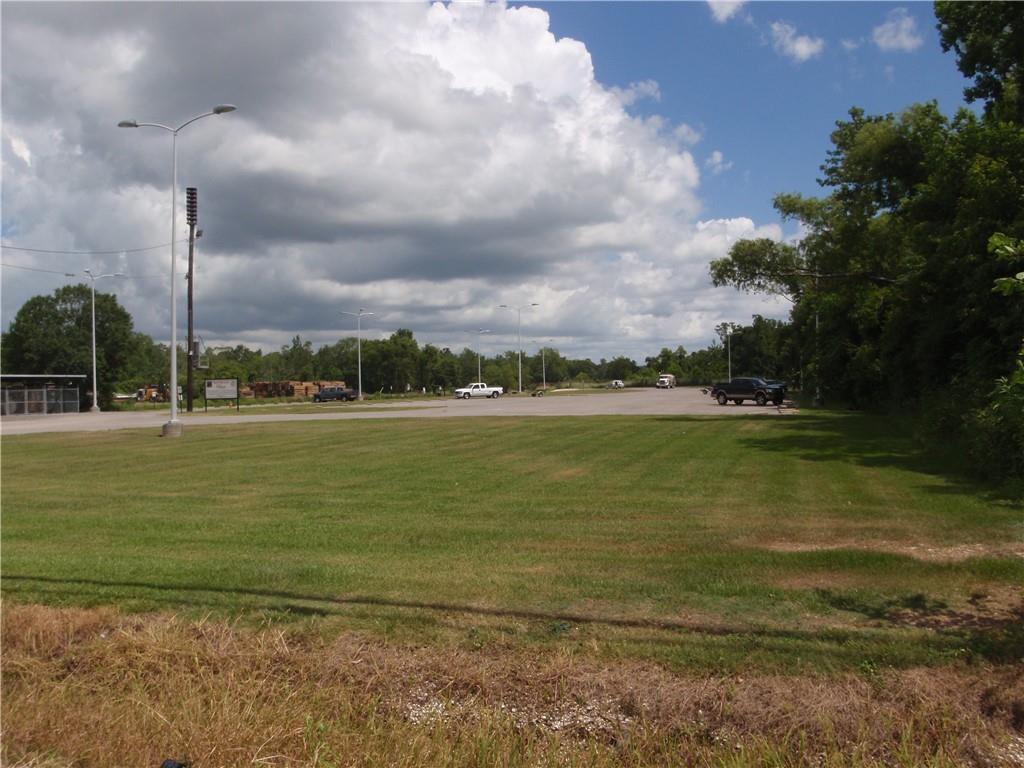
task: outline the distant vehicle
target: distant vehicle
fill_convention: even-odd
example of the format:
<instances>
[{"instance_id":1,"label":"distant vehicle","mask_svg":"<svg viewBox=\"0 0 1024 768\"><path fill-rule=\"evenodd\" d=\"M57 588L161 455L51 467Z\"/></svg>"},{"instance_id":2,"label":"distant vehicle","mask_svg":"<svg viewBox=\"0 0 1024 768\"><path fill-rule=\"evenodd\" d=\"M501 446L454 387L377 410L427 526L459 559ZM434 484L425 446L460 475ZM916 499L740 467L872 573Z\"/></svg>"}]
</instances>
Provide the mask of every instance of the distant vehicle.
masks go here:
<instances>
[{"instance_id":1,"label":"distant vehicle","mask_svg":"<svg viewBox=\"0 0 1024 768\"><path fill-rule=\"evenodd\" d=\"M357 399L357 393L354 389L338 387L325 387L313 396L314 402L323 402L339 400L344 401L351 401Z\"/></svg>"},{"instance_id":2,"label":"distant vehicle","mask_svg":"<svg viewBox=\"0 0 1024 768\"><path fill-rule=\"evenodd\" d=\"M726 405L730 400L739 406L745 400L753 400L758 406L763 406L769 401L776 405L781 405L785 396L785 387L777 383L771 383L759 378L733 378L729 383L716 383L711 386L709 393L721 405Z\"/></svg>"},{"instance_id":3,"label":"distant vehicle","mask_svg":"<svg viewBox=\"0 0 1024 768\"><path fill-rule=\"evenodd\" d=\"M676 379L674 375L670 374L660 374L656 386L658 388L670 389L676 387Z\"/></svg>"},{"instance_id":4,"label":"distant vehicle","mask_svg":"<svg viewBox=\"0 0 1024 768\"><path fill-rule=\"evenodd\" d=\"M612 380L608 387L614 389L620 389L625 387L624 381L620 380Z\"/></svg>"},{"instance_id":5,"label":"distant vehicle","mask_svg":"<svg viewBox=\"0 0 1024 768\"><path fill-rule=\"evenodd\" d=\"M138 402L161 402L165 400L164 394L165 392L164 387L147 385L137 390L135 397Z\"/></svg>"},{"instance_id":6,"label":"distant vehicle","mask_svg":"<svg viewBox=\"0 0 1024 768\"><path fill-rule=\"evenodd\" d=\"M149 385L147 384L137 390L134 398L139 402L169 402L170 398L169 386L163 384L155 385ZM178 399L181 400L182 388L178 386Z\"/></svg>"},{"instance_id":7,"label":"distant vehicle","mask_svg":"<svg viewBox=\"0 0 1024 768\"><path fill-rule=\"evenodd\" d=\"M502 387L489 387L486 383L480 382L472 383L465 387L456 389L455 394L455 398L468 399L475 397L497 398L505 392Z\"/></svg>"},{"instance_id":8,"label":"distant vehicle","mask_svg":"<svg viewBox=\"0 0 1024 768\"><path fill-rule=\"evenodd\" d=\"M542 387L538 387L531 393L531 397L544 397L546 390Z\"/></svg>"}]
</instances>

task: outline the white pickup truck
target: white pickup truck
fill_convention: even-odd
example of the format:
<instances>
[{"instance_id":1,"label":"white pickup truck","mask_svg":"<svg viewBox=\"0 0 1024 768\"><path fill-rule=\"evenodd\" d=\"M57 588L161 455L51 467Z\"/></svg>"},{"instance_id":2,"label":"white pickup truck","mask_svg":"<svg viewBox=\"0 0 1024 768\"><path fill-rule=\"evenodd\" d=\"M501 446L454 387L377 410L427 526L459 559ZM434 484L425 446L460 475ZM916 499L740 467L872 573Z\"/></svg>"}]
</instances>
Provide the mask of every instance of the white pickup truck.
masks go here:
<instances>
[{"instance_id":1,"label":"white pickup truck","mask_svg":"<svg viewBox=\"0 0 1024 768\"><path fill-rule=\"evenodd\" d=\"M472 397L479 397L498 398L503 392L503 387L489 387L486 383L479 382L472 383L465 387L456 389L455 394L456 398L468 399Z\"/></svg>"}]
</instances>

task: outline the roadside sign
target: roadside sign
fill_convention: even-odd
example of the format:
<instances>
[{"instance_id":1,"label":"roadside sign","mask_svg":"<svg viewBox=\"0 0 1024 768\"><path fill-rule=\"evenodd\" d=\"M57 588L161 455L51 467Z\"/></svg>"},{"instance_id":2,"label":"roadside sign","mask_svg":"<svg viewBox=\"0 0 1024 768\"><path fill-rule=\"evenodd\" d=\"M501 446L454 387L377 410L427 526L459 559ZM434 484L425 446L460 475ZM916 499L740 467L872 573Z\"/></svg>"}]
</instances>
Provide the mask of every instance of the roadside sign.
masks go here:
<instances>
[{"instance_id":1,"label":"roadside sign","mask_svg":"<svg viewBox=\"0 0 1024 768\"><path fill-rule=\"evenodd\" d=\"M236 410L239 410L239 387L237 378L228 378L226 379L209 379L205 380L204 394L204 401L215 400L229 400L234 399L236 402Z\"/></svg>"}]
</instances>

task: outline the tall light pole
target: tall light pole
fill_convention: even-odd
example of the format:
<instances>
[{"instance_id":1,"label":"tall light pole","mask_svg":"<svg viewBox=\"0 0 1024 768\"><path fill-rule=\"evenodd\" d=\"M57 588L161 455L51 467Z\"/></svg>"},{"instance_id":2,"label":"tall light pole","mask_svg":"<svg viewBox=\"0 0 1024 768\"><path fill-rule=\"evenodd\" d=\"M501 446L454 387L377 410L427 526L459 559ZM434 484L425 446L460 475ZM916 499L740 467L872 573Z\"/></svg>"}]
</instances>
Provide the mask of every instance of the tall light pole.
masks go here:
<instances>
[{"instance_id":1,"label":"tall light pole","mask_svg":"<svg viewBox=\"0 0 1024 768\"><path fill-rule=\"evenodd\" d=\"M91 303L92 307L91 311L92 347L93 397L90 412L95 413L101 412L97 400L98 395L97 380L96 337L95 292L95 284L96 280L106 278L119 277L123 276L123 273L111 273L98 275L94 275L90 269L85 269L84 272L91 281Z\"/></svg>"},{"instance_id":2,"label":"tall light pole","mask_svg":"<svg viewBox=\"0 0 1024 768\"><path fill-rule=\"evenodd\" d=\"M362 401L363 397L361 373L361 317L365 315L368 316L373 315L376 313L366 311L362 308L358 308L358 312L354 313L341 310L341 314L357 317L357 358L358 380L357 400Z\"/></svg>"},{"instance_id":3,"label":"tall light pole","mask_svg":"<svg viewBox=\"0 0 1024 768\"><path fill-rule=\"evenodd\" d=\"M732 378L731 373L731 345L730 341L732 335L741 335L741 332L736 332L730 324L727 331L727 343L728 365L728 378L730 382Z\"/></svg>"},{"instance_id":4,"label":"tall light pole","mask_svg":"<svg viewBox=\"0 0 1024 768\"><path fill-rule=\"evenodd\" d=\"M481 349L482 335L491 332L489 329L478 329L477 333L478 335L477 351L478 363L478 373L477 380L478 382L482 381L481 364Z\"/></svg>"},{"instance_id":5,"label":"tall light pole","mask_svg":"<svg viewBox=\"0 0 1024 768\"><path fill-rule=\"evenodd\" d=\"M518 392L522 394L522 355L521 332L521 314L523 309L527 309L531 307L539 306L539 303L531 303L527 305L516 307L504 304L498 306L504 308L517 312L517 329L518 361Z\"/></svg>"},{"instance_id":6,"label":"tall light pole","mask_svg":"<svg viewBox=\"0 0 1024 768\"><path fill-rule=\"evenodd\" d=\"M153 127L170 132L172 136L171 243L170 287L171 325L170 364L170 396L171 410L170 419L163 427L162 434L167 437L180 437L183 433L183 427L177 416L177 335L175 289L176 277L176 214L177 162L176 141L178 133L188 125L202 118L227 113L237 109L234 105L225 104L216 106L210 111L192 118L175 128L166 125L154 123L141 123L134 120L119 121L118 127L126 128Z\"/></svg>"},{"instance_id":7,"label":"tall light pole","mask_svg":"<svg viewBox=\"0 0 1024 768\"><path fill-rule=\"evenodd\" d=\"M554 341L554 339L549 339L544 342L538 342L534 339L534 343L541 343L542 367L542 387L546 390L546 372L545 349L544 344L549 343Z\"/></svg>"},{"instance_id":8,"label":"tall light pole","mask_svg":"<svg viewBox=\"0 0 1024 768\"><path fill-rule=\"evenodd\" d=\"M194 331L194 264L196 247L196 241L203 235L203 230L197 228L198 207L197 202L197 189L193 187L186 187L186 220L189 227L188 271L186 275L187 287L187 353L186 409L189 413L193 412L194 384L194 371L198 361L195 348Z\"/></svg>"}]
</instances>

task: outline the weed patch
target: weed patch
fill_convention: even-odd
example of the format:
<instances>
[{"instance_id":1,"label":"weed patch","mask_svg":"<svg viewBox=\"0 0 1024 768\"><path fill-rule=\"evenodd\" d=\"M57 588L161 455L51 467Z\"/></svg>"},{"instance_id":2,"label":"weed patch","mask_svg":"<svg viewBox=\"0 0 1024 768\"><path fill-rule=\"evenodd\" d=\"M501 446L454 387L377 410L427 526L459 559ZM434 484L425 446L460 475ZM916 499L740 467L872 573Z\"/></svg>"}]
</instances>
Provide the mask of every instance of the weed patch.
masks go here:
<instances>
[{"instance_id":1,"label":"weed patch","mask_svg":"<svg viewBox=\"0 0 1024 768\"><path fill-rule=\"evenodd\" d=\"M4 665L2 711L4 725L3 762L12 766L158 765L170 755L196 765L545 765L841 765L967 765L1000 762L1016 745L1024 717L1024 680L1021 664L956 666L942 669L875 669L835 676L751 674L719 676L671 672L660 665L626 660L598 663L558 649L529 652L387 642L358 632L328 638L299 626L250 628L214 619L184 620L173 615L127 616L108 611L8 605L3 609Z\"/></svg>"}]
</instances>

